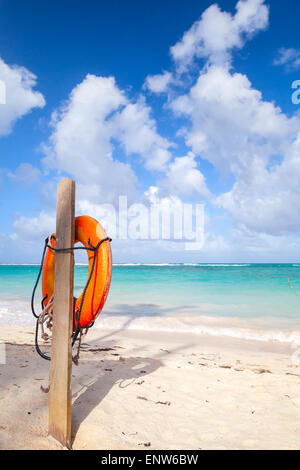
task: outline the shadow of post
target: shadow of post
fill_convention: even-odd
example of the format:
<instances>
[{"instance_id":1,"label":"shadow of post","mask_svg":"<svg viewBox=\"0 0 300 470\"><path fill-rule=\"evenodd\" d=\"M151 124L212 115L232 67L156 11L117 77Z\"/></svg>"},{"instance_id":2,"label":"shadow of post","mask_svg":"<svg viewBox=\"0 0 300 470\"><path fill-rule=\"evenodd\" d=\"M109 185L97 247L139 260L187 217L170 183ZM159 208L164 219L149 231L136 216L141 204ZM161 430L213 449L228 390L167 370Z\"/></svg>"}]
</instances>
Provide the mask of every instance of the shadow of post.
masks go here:
<instances>
[{"instance_id":1,"label":"shadow of post","mask_svg":"<svg viewBox=\"0 0 300 470\"><path fill-rule=\"evenodd\" d=\"M116 384L121 388L125 388L132 385L152 373L158 370L163 365L162 358L173 353L179 352L193 345L194 344L182 344L165 352L162 349L151 357L127 357L122 360L102 357L101 362L95 361L95 355L91 356L95 365L95 374L86 383L82 384L78 390L73 394L72 417L72 442L74 442L80 426L90 413L102 402L105 397ZM129 325L132 319L128 319L120 330L115 330L110 334L106 334L94 341L90 341L87 345L89 349L85 349L84 352L95 351L97 355L99 350L92 347L97 343L102 342L102 346L109 345L106 341L110 336L114 336L121 331L124 331L124 327ZM84 367L85 360L82 360L82 366ZM124 382L129 381L129 383Z\"/></svg>"},{"instance_id":2,"label":"shadow of post","mask_svg":"<svg viewBox=\"0 0 300 470\"><path fill-rule=\"evenodd\" d=\"M114 385L118 384L119 388L126 388L132 385L159 368L162 364L160 360L151 358L139 357L128 357L122 361L118 360L104 359L101 363L101 369L96 369L97 371L93 379L82 385L80 389L76 392L73 395L72 415L72 442L74 442L76 435L81 424L87 417L103 400L110 391Z\"/></svg>"}]
</instances>

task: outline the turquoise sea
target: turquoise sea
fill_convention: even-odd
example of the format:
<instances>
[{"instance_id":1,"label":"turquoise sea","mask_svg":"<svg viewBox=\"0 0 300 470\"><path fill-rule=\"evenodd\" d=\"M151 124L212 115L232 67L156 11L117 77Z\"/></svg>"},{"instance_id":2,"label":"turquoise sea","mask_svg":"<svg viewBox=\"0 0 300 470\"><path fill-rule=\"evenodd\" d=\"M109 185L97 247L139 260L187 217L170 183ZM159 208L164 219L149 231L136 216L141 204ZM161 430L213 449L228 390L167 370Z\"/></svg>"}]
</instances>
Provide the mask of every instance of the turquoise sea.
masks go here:
<instances>
[{"instance_id":1,"label":"turquoise sea","mask_svg":"<svg viewBox=\"0 0 300 470\"><path fill-rule=\"evenodd\" d=\"M291 341L300 331L300 264L208 264L178 265L114 265L111 287L108 300L101 315L97 321L97 327L114 328L126 327L142 329L191 331L216 335L222 334L260 339L274 339L282 341ZM39 269L37 265L0 265L0 321L30 323L32 319L30 309L31 292ZM74 285L75 295L79 295L86 281L88 266L76 265ZM36 304L38 309L40 292L39 286Z\"/></svg>"}]
</instances>

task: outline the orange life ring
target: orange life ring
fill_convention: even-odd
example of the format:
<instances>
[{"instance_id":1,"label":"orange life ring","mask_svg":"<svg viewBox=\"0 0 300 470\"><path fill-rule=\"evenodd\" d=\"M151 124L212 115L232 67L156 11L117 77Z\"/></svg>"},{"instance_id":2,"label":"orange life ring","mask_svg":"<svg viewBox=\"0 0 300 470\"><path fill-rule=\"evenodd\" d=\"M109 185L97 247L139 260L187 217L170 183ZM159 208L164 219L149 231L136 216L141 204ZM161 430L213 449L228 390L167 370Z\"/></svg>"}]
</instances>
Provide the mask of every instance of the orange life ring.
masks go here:
<instances>
[{"instance_id":1,"label":"orange life ring","mask_svg":"<svg viewBox=\"0 0 300 470\"><path fill-rule=\"evenodd\" d=\"M92 269L94 254L96 258L93 272L85 294L80 316L80 327L89 327L94 321L100 313L106 300L110 286L112 270L112 258L110 244L108 240L102 242L96 252L87 250L89 262L88 279ZM81 242L86 248L90 248L90 244L95 248L100 241L107 238L106 233L98 221L89 216L80 216L75 218L75 244ZM42 294L44 299L44 307L46 307L54 292L54 280L55 252L48 247L45 257L42 276ZM76 315L80 307L83 294L74 302L73 328L76 329L77 325ZM55 248L55 234L48 240L51 247Z\"/></svg>"}]
</instances>

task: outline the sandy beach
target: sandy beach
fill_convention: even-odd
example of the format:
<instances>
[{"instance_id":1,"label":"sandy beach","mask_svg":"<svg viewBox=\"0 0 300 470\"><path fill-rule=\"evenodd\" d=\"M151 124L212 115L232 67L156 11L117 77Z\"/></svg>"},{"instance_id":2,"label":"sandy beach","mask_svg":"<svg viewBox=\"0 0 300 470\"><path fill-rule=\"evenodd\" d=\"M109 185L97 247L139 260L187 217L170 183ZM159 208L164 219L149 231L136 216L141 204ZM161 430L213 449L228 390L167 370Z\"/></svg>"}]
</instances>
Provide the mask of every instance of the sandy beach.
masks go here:
<instances>
[{"instance_id":1,"label":"sandy beach","mask_svg":"<svg viewBox=\"0 0 300 470\"><path fill-rule=\"evenodd\" d=\"M73 366L73 449L300 449L300 368L291 363L292 349L287 344L175 333L91 329L84 342L79 366ZM1 326L0 341L6 343L6 364L0 364L0 449L62 449L60 445L47 435L48 394L43 393L39 387L48 385L49 362L42 360L34 351L34 332L33 327Z\"/></svg>"},{"instance_id":2,"label":"sandy beach","mask_svg":"<svg viewBox=\"0 0 300 470\"><path fill-rule=\"evenodd\" d=\"M247 450L300 450L300 40L299 33L300 1L237 0L135 1L5 1L0 2L0 435L0 450L61 450L154 451ZM177 457L144 464L197 464ZM86 329L78 365L76 345ZM101 460L101 452L94 452L99 464L121 463Z\"/></svg>"}]
</instances>

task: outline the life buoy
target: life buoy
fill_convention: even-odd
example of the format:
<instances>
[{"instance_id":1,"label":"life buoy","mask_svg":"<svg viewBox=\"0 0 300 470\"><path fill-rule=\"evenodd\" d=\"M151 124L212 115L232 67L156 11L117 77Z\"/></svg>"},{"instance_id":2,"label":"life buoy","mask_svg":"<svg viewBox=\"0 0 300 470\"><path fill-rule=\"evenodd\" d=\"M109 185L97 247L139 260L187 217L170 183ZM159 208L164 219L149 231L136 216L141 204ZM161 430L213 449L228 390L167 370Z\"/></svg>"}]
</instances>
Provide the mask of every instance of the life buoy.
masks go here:
<instances>
[{"instance_id":1,"label":"life buoy","mask_svg":"<svg viewBox=\"0 0 300 470\"><path fill-rule=\"evenodd\" d=\"M84 299L81 310L79 323L81 327L89 327L94 321L100 313L106 300L110 286L112 270L112 258L109 240L102 242L96 251L87 251L89 260L88 279L90 277L95 254L95 262L92 275L85 293L82 293L78 299L74 301L73 329L75 330L77 326L76 315L81 305L83 294L84 294ZM89 216L80 216L75 218L75 244L81 242L86 248L95 247L103 240L107 238L106 233L98 221ZM46 307L54 292L54 281L55 253L52 249L48 247L45 257L42 276L42 293L44 301L44 307ZM49 243L51 247L55 249L55 233L50 238Z\"/></svg>"}]
</instances>

